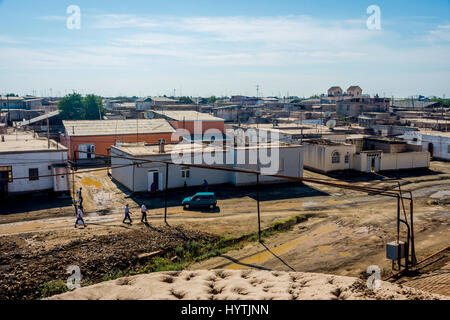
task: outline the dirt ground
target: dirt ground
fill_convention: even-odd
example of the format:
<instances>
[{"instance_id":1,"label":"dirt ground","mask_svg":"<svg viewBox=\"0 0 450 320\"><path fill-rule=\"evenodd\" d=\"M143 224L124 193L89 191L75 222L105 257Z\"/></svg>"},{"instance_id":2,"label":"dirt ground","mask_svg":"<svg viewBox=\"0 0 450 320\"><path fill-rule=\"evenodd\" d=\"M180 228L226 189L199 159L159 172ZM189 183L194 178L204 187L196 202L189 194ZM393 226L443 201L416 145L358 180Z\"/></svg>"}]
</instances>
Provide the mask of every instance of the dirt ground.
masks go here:
<instances>
[{"instance_id":1,"label":"dirt ground","mask_svg":"<svg viewBox=\"0 0 450 320\"><path fill-rule=\"evenodd\" d=\"M245 270L241 271L233 270L203 270L194 272L185 270L181 271L161 272L122 278L83 288L52 297L51 300L180 300L305 300L448 300L450 297L436 295L405 287L381 281L377 290L369 290L364 280L356 278L321 274L277 271Z\"/></svg>"},{"instance_id":2,"label":"dirt ground","mask_svg":"<svg viewBox=\"0 0 450 320\"><path fill-rule=\"evenodd\" d=\"M256 242L248 243L243 249L228 252L226 256L218 257L193 265L191 269L222 268L226 269L257 268L288 271L330 273L339 275L360 277L370 264L380 266L383 276L391 274L390 261L385 258L385 244L396 239L396 199L306 183L262 187L260 191L261 207L261 226L265 228L299 214L306 215L308 220L294 227L291 231L279 233L265 240L265 246ZM139 247L139 240L147 236L152 239L153 231L138 223L129 226L121 223L124 204L129 203L133 219L140 220L138 208L143 201L149 204L150 225L162 230L164 223L164 195L132 194L107 176L106 170L86 173L81 170L76 173L75 187L83 187L84 205L87 215L88 229L74 229L74 212L70 200L34 197L13 200L0 204L0 229L1 245L0 268L8 280L6 286L19 286L22 281L17 272L19 266L28 272L30 261L40 261L31 265L48 279L55 276L53 265L46 262L56 257L62 261L58 268L58 273L72 263L77 257L73 250L80 241L90 259L104 259L103 255L94 250L100 237L102 250L116 252L114 259L123 264L129 257L125 248L127 244L132 252L152 250L152 246ZM343 178L353 184L392 188L400 181L403 191L412 191L414 198L414 226L416 253L419 260L449 244L450 186L450 163L433 161L428 171L402 173L398 175L349 176ZM217 194L219 209L215 212L184 211L180 205L181 199L200 190L194 189L170 191L168 199L168 220L171 226L177 226L194 233L207 230L203 237L220 236L239 236L257 231L256 189L252 187L209 186ZM305 177L336 179L321 174L305 171ZM164 243L170 245L173 237L169 231ZM119 240L123 234L127 235L124 248ZM0 290L0 296L5 298L4 285ZM106 264L100 273L104 272L112 264ZM13 258L19 252L21 257ZM61 260L59 254L67 257Z\"/></svg>"}]
</instances>

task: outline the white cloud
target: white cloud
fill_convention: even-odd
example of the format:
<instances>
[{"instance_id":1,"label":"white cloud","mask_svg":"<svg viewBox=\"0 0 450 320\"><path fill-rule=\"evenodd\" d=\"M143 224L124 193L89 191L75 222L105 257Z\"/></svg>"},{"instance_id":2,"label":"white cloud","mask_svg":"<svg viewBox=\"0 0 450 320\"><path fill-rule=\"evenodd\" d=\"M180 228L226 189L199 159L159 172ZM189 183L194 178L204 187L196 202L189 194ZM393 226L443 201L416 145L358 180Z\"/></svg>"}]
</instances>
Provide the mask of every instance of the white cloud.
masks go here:
<instances>
[{"instance_id":1,"label":"white cloud","mask_svg":"<svg viewBox=\"0 0 450 320\"><path fill-rule=\"evenodd\" d=\"M432 68L444 72L448 71L448 58L450 25L442 25L429 32L427 42L422 39L402 39L407 45L397 44L401 35L385 30L375 32L367 30L364 19L333 21L300 16L246 17L242 16L224 17L188 17L121 15L85 15L83 22L83 37L53 38L42 46L42 41L24 41L26 45L14 46L16 40L0 35L0 43L10 46L0 50L0 69L9 70L14 66L14 70L53 70L57 75L63 70L99 70L98 77L102 77L110 72L124 72L122 83L136 79L134 75L151 70L159 81L164 76L165 85L173 86L172 81L189 81L194 71L197 84L207 87L208 92L213 92L215 84L228 81L237 74L244 74L247 80L253 77L270 82L275 86L294 86L295 79L305 79L307 87L315 85L321 81L333 81L337 78L349 78L358 82L367 79L384 79L382 86L387 85L389 76L403 74L397 70L415 69L417 78L421 69ZM61 19L61 17L40 17L49 21ZM219 74L213 74L214 68L222 68ZM231 81L229 85L234 85L241 81ZM93 77L93 85L99 85ZM253 70L260 70L253 76Z\"/></svg>"},{"instance_id":2,"label":"white cloud","mask_svg":"<svg viewBox=\"0 0 450 320\"><path fill-rule=\"evenodd\" d=\"M429 39L433 41L439 41L450 42L450 24L446 25L441 25L436 28L438 29L432 30L429 33L430 36Z\"/></svg>"}]
</instances>

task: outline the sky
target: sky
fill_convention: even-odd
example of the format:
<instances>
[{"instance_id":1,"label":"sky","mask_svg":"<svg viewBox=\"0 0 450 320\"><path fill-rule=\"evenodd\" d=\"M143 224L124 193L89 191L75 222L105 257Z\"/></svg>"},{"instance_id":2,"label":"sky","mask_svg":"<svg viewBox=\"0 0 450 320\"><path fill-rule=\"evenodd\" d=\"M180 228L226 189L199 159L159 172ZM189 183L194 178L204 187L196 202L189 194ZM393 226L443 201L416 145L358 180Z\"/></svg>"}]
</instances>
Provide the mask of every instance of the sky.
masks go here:
<instances>
[{"instance_id":1,"label":"sky","mask_svg":"<svg viewBox=\"0 0 450 320\"><path fill-rule=\"evenodd\" d=\"M340 86L345 90L352 85L359 85L366 94L383 96L406 97L417 95L450 97L450 0L417 1L389 0L352 1L252 0L130 0L126 1L108 0L87 1L83 0L0 0L0 94L10 93L60 96L74 91L84 94L93 93L104 96L134 95L139 96L175 95L200 96L248 95L256 97L258 84L260 96L297 96L304 97L324 93L332 86ZM367 11L370 5L376 5L380 11L379 28L373 28L373 11ZM79 20L67 9L74 5L80 9Z\"/></svg>"}]
</instances>

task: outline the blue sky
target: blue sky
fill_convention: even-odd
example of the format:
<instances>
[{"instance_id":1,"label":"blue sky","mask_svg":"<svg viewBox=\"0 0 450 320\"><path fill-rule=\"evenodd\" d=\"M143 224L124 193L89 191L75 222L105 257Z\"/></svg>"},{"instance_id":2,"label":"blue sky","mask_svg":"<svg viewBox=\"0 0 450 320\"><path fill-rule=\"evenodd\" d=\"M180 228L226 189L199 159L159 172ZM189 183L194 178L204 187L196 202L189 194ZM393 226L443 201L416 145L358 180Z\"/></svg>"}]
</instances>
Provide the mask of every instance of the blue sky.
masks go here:
<instances>
[{"instance_id":1,"label":"blue sky","mask_svg":"<svg viewBox=\"0 0 450 320\"><path fill-rule=\"evenodd\" d=\"M290 95L307 96L324 92L331 86L338 85L344 88L356 84L360 85L365 93L401 97L419 94L450 97L450 0L420 1L317 1L215 0L129 1L0 0L0 93L11 92L22 94L64 94L73 90L83 93L94 93L106 96L127 95L141 96L171 94L176 90L176 95L231 95L235 94L256 95L256 84L263 95ZM381 11L381 30L369 30L365 24L369 16L366 11L369 5L378 5ZM78 5L81 10L81 29L69 30L65 23L69 16L66 12L68 5Z\"/></svg>"}]
</instances>

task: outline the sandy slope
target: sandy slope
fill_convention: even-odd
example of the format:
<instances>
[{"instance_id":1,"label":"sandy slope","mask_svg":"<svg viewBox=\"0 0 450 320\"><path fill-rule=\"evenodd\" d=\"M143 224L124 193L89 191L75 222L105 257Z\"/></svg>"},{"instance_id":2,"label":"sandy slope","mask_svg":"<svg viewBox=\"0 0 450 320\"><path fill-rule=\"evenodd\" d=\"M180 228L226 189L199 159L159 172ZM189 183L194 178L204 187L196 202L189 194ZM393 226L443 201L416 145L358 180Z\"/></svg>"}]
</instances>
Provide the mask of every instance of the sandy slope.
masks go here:
<instances>
[{"instance_id":1,"label":"sandy slope","mask_svg":"<svg viewBox=\"0 0 450 320\"><path fill-rule=\"evenodd\" d=\"M449 297L428 293L407 287L400 286L386 282L381 282L381 288L375 291L368 289L364 281L356 278L312 273L249 270L203 270L189 271L184 271L155 273L122 278L78 289L74 291L52 297L49 299L148 299L152 300L167 299L216 299L220 300L229 299L233 300L238 299L278 299L287 300L296 299L300 300L309 299L409 299L449 299Z\"/></svg>"}]
</instances>

